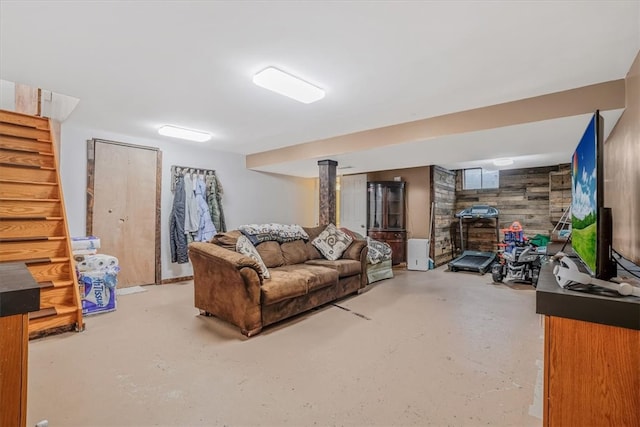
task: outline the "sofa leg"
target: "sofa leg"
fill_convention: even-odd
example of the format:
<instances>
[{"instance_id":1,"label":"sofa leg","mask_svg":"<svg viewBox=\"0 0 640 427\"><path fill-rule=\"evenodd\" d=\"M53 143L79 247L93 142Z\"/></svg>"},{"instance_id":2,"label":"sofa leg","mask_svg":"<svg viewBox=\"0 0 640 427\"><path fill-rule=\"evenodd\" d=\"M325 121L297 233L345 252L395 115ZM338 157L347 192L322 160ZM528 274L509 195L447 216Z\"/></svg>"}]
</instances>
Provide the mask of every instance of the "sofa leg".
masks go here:
<instances>
[{"instance_id":1,"label":"sofa leg","mask_svg":"<svg viewBox=\"0 0 640 427\"><path fill-rule=\"evenodd\" d=\"M260 333L262 329L262 326L256 328L251 330L241 329L241 333L247 337L250 337L256 335Z\"/></svg>"}]
</instances>

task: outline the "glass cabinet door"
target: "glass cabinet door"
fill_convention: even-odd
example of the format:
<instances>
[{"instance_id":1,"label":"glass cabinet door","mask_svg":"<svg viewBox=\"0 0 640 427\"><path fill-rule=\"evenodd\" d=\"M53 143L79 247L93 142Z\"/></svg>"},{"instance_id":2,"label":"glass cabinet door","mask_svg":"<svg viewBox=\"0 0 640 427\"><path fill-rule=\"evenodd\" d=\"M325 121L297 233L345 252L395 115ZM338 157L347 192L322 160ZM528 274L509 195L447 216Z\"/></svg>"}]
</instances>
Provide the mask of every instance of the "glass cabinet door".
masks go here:
<instances>
[{"instance_id":1,"label":"glass cabinet door","mask_svg":"<svg viewBox=\"0 0 640 427\"><path fill-rule=\"evenodd\" d=\"M384 188L378 184L368 184L368 220L367 229L379 229L383 227L383 192Z\"/></svg>"},{"instance_id":2,"label":"glass cabinet door","mask_svg":"<svg viewBox=\"0 0 640 427\"><path fill-rule=\"evenodd\" d=\"M391 185L386 188L387 193L386 196L386 228L392 230L402 230L405 228L404 219L404 193L402 185Z\"/></svg>"}]
</instances>

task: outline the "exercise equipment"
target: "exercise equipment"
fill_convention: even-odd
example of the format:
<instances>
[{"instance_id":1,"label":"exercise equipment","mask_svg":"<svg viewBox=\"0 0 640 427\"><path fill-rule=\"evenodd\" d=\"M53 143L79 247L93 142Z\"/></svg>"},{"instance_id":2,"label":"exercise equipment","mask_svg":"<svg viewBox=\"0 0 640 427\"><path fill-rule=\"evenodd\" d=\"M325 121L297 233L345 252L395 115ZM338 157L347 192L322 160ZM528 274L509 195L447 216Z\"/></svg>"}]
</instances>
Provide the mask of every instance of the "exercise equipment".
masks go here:
<instances>
[{"instance_id":1,"label":"exercise equipment","mask_svg":"<svg viewBox=\"0 0 640 427\"><path fill-rule=\"evenodd\" d=\"M499 233L498 222L499 212L497 208L486 205L475 205L457 213L455 216L459 218L460 238L462 254L448 264L449 270L453 272L462 270L467 271L478 272L482 274L486 273L496 258L496 254L492 252L465 250L464 231L464 225L477 220L484 219L495 219L496 235L496 241L499 241Z\"/></svg>"},{"instance_id":2,"label":"exercise equipment","mask_svg":"<svg viewBox=\"0 0 640 427\"><path fill-rule=\"evenodd\" d=\"M492 252L488 252L467 250L462 253L462 255L450 262L448 265L449 271L456 272L462 270L467 271L478 272L482 274L486 273L496 258L496 254Z\"/></svg>"}]
</instances>

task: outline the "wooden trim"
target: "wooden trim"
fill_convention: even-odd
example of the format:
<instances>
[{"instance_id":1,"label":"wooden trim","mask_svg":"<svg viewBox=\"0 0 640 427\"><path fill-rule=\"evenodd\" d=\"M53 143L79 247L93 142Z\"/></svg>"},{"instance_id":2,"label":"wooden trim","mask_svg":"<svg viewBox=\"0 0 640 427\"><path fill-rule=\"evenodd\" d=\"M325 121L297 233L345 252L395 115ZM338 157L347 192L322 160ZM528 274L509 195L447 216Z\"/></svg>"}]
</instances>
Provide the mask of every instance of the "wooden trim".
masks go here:
<instances>
[{"instance_id":1,"label":"wooden trim","mask_svg":"<svg viewBox=\"0 0 640 427\"><path fill-rule=\"evenodd\" d=\"M70 275L73 282L73 297L76 308L76 313L75 317L76 321L76 327L79 331L83 329L83 324L82 297L80 293L79 285L77 276L74 272L74 263L72 259L73 254L71 244L71 238L68 226L68 218L65 205L62 182L59 168L58 167L59 163L58 148L60 145L57 136L53 130L53 121L48 119L50 135L52 142L52 153L53 153L56 175L58 186L57 185L60 201L60 205L66 236L66 252L69 257L70 269L71 273Z\"/></svg>"},{"instance_id":2,"label":"wooden trim","mask_svg":"<svg viewBox=\"0 0 640 427\"><path fill-rule=\"evenodd\" d=\"M157 150L156 171L156 218L155 227L156 231L155 240L155 284L157 285L161 283L161 265L162 267L161 258L161 212L162 208L161 203L162 177L162 151Z\"/></svg>"},{"instance_id":3,"label":"wooden trim","mask_svg":"<svg viewBox=\"0 0 640 427\"><path fill-rule=\"evenodd\" d=\"M22 368L21 383L21 399L20 422L20 426L26 426L27 418L28 374L28 341L29 337L28 330L28 324L29 318L28 314L21 315L22 325L21 333L22 337L22 359L21 364Z\"/></svg>"},{"instance_id":4,"label":"wooden trim","mask_svg":"<svg viewBox=\"0 0 640 427\"><path fill-rule=\"evenodd\" d=\"M185 276L183 277L178 277L166 279L163 279L160 283L164 285L165 284L169 284L181 282L186 281L192 280L195 278L192 276Z\"/></svg>"},{"instance_id":5,"label":"wooden trim","mask_svg":"<svg viewBox=\"0 0 640 427\"><path fill-rule=\"evenodd\" d=\"M86 235L91 237L92 233L94 200L95 166L95 147L96 139L87 140L87 180L86 201L87 205L86 222Z\"/></svg>"},{"instance_id":6,"label":"wooden trim","mask_svg":"<svg viewBox=\"0 0 640 427\"><path fill-rule=\"evenodd\" d=\"M133 148L150 150L153 151L159 151L161 150L157 147L153 147L145 146L134 144L126 143L115 141L102 139L98 138L95 138L91 140L91 141L116 145Z\"/></svg>"},{"instance_id":7,"label":"wooden trim","mask_svg":"<svg viewBox=\"0 0 640 427\"><path fill-rule=\"evenodd\" d=\"M542 425L545 427L549 427L549 391L550 357L550 345L551 325L550 316L544 315L544 340L543 363L543 421Z\"/></svg>"}]
</instances>

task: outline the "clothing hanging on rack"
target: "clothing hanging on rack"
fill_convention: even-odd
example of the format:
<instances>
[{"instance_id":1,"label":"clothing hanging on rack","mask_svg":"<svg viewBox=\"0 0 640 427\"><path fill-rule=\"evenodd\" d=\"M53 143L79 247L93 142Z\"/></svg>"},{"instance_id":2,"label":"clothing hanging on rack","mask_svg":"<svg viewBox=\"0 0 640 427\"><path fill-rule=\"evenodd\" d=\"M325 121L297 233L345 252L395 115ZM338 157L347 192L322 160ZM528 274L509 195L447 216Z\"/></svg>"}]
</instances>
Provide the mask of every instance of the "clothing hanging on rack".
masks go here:
<instances>
[{"instance_id":1,"label":"clothing hanging on rack","mask_svg":"<svg viewBox=\"0 0 640 427\"><path fill-rule=\"evenodd\" d=\"M185 215L185 202L184 177L181 175L177 177L173 205L170 217L170 238L171 262L176 263L189 263L187 247L187 237L184 231Z\"/></svg>"},{"instance_id":2,"label":"clothing hanging on rack","mask_svg":"<svg viewBox=\"0 0 640 427\"><path fill-rule=\"evenodd\" d=\"M189 262L188 255L188 243L195 241L208 241L219 231L226 231L226 227L222 204L223 190L214 170L171 165L171 188L174 193L174 198L170 220L170 228L171 254L172 262L183 263Z\"/></svg>"},{"instance_id":3,"label":"clothing hanging on rack","mask_svg":"<svg viewBox=\"0 0 640 427\"><path fill-rule=\"evenodd\" d=\"M209 241L216 233L216 229L212 221L207 202L205 200L206 188L205 179L199 175L195 182L195 196L198 207L199 225L194 241Z\"/></svg>"},{"instance_id":4,"label":"clothing hanging on rack","mask_svg":"<svg viewBox=\"0 0 640 427\"><path fill-rule=\"evenodd\" d=\"M214 172L206 174L205 179L207 191L206 196L211 216L212 221L216 229L220 232L226 232L226 227L224 215L222 208L222 198L223 192L222 187Z\"/></svg>"},{"instance_id":5,"label":"clothing hanging on rack","mask_svg":"<svg viewBox=\"0 0 640 427\"><path fill-rule=\"evenodd\" d=\"M197 232L199 228L199 224L198 205L195 197L194 186L194 181L192 178L191 173L184 174L184 190L186 195L185 202L185 220L184 229L185 233Z\"/></svg>"}]
</instances>

